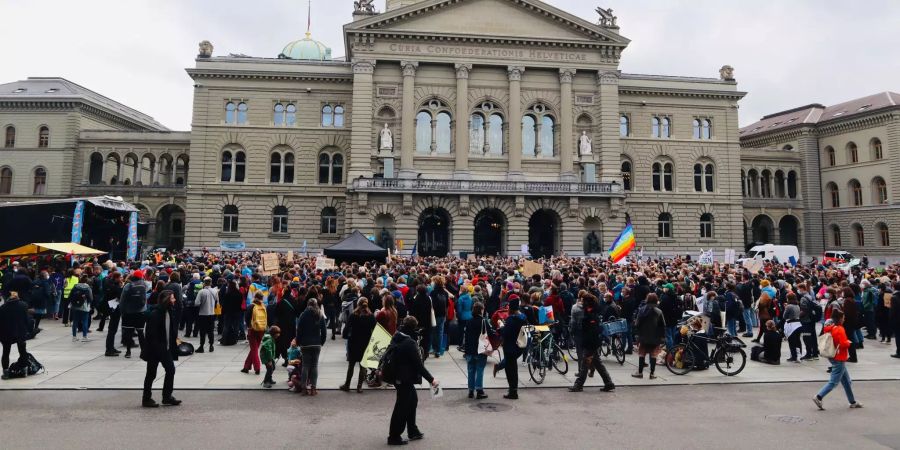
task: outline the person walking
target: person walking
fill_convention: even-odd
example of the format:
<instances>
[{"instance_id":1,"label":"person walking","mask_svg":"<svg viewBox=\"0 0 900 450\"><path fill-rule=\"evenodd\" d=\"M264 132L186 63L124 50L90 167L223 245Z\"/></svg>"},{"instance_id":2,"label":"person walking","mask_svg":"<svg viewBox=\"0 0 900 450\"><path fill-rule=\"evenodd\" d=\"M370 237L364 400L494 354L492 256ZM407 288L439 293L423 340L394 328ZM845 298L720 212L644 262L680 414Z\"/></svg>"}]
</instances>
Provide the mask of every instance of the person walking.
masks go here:
<instances>
[{"instance_id":1,"label":"person walking","mask_svg":"<svg viewBox=\"0 0 900 450\"><path fill-rule=\"evenodd\" d=\"M852 343L847 337L846 331L843 326L844 320L844 313L840 310L836 309L832 311L831 320L833 323L824 327L823 334L830 334L834 342L836 353L834 357L829 359L832 365L829 381L824 385L813 399L814 403L820 410L824 410L823 401L826 396L840 383L843 387L851 408L861 408L862 404L856 401L852 388L852 381L846 365L849 356L848 351L851 347Z\"/></svg>"},{"instance_id":2,"label":"person walking","mask_svg":"<svg viewBox=\"0 0 900 450\"><path fill-rule=\"evenodd\" d=\"M506 319L500 327L499 332L502 338L503 358L500 363L494 366L493 373L495 377L500 370L504 370L507 378L508 388L508 392L503 396L505 399L514 400L518 399L518 372L517 359L523 354L523 349L518 346L517 340L523 326L527 325L527 320L524 314L519 311L519 303L518 296L510 295L508 305L508 315Z\"/></svg>"},{"instance_id":3,"label":"person walking","mask_svg":"<svg viewBox=\"0 0 900 450\"><path fill-rule=\"evenodd\" d=\"M12 346L16 345L19 357L18 362L26 362L27 353L26 348L26 341L28 334L28 321L27 306L24 301L20 300L17 292L11 291L8 298L0 307L0 345L2 345L2 379L7 379L8 375L7 371L10 364L10 354Z\"/></svg>"},{"instance_id":4,"label":"person walking","mask_svg":"<svg viewBox=\"0 0 900 450\"><path fill-rule=\"evenodd\" d=\"M608 372L599 357L601 325L602 321L600 316L601 306L596 296L592 294L586 294L583 299L584 316L582 320L582 344L583 348L581 354L585 361L581 366L574 385L569 388L569 392L581 392L589 371L592 368L599 373L604 384L600 391L607 392L615 391L615 386Z\"/></svg>"},{"instance_id":5,"label":"person walking","mask_svg":"<svg viewBox=\"0 0 900 450\"><path fill-rule=\"evenodd\" d=\"M393 337L390 345L395 346L393 362L396 370L396 378L395 382L396 398L389 425L388 445L405 445L409 441L401 436L405 429L409 440L419 440L424 438L424 433L417 427L416 420L417 402L416 385L421 384L424 377L434 388L439 385L438 380L433 377L425 367L418 350L415 339L418 322L414 316L407 316L403 321L398 331Z\"/></svg>"},{"instance_id":6,"label":"person walking","mask_svg":"<svg viewBox=\"0 0 900 450\"><path fill-rule=\"evenodd\" d=\"M801 310L795 293L792 292L787 294L787 303L785 306L783 315L784 327L784 333L788 341L790 354L790 358L786 359L789 362L799 363L799 354L802 349L801 345L802 325L800 321Z\"/></svg>"},{"instance_id":7,"label":"person walking","mask_svg":"<svg viewBox=\"0 0 900 450\"><path fill-rule=\"evenodd\" d=\"M76 285L71 289L69 299L69 306L71 310L70 316L72 323L72 342L77 341L77 333L80 328L82 334L81 342L89 342L88 334L90 323L90 316L91 306L93 302L93 295L89 279L86 275L82 275Z\"/></svg>"},{"instance_id":8,"label":"person walking","mask_svg":"<svg viewBox=\"0 0 900 450\"><path fill-rule=\"evenodd\" d=\"M165 290L160 293L157 306L151 312L148 318L145 331L146 337L146 347L141 350L141 358L148 362L144 381L142 407L154 408L160 405L152 399L152 385L157 375L158 366L162 365L165 371L162 398L162 405L177 406L183 402L173 397L175 368L170 347L171 340L169 338L171 328L179 326L172 319L171 311L175 303L175 299L172 291Z\"/></svg>"},{"instance_id":9,"label":"person walking","mask_svg":"<svg viewBox=\"0 0 900 450\"><path fill-rule=\"evenodd\" d=\"M144 343L144 330L145 318L144 313L147 307L147 286L143 279L143 272L139 270L135 270L132 274L130 281L123 289L120 298L120 305L122 317L122 336L123 342L126 348L125 358L131 358L131 349L135 346L134 339L134 334L137 334L139 347L143 349Z\"/></svg>"},{"instance_id":10,"label":"person walking","mask_svg":"<svg viewBox=\"0 0 900 450\"><path fill-rule=\"evenodd\" d=\"M639 365L637 372L631 375L636 378L643 378L643 370L646 365L645 356L649 355L649 379L655 379L656 359L660 353L662 344L666 342L666 323L662 312L658 307L659 300L656 294L652 293L646 297L646 304L639 309L635 325L635 329L637 333Z\"/></svg>"},{"instance_id":11,"label":"person walking","mask_svg":"<svg viewBox=\"0 0 900 450\"><path fill-rule=\"evenodd\" d=\"M342 391L350 392L350 383L353 376L355 366L359 365L359 373L356 392L361 393L366 374L366 370L361 364L366 349L376 324L376 320L369 310L367 298L360 298L357 303L357 307L349 317L348 321L349 333L349 340L347 346L347 356L348 368L345 383L338 388Z\"/></svg>"},{"instance_id":12,"label":"person walking","mask_svg":"<svg viewBox=\"0 0 900 450\"><path fill-rule=\"evenodd\" d=\"M203 281L203 286L196 296L197 312L197 323L195 327L199 329L200 339L199 347L195 353L204 353L204 346L207 338L209 342L209 353L214 352L214 331L215 309L218 302L218 293L216 289L212 287L212 279L206 276Z\"/></svg>"},{"instance_id":13,"label":"person walking","mask_svg":"<svg viewBox=\"0 0 900 450\"><path fill-rule=\"evenodd\" d=\"M261 363L259 356L259 347L268 325L266 308L263 303L263 296L261 292L257 292L254 296L252 304L250 327L247 334L249 345L249 352L245 360L243 369L240 371L247 374L252 366L256 375L260 374Z\"/></svg>"},{"instance_id":14,"label":"person walking","mask_svg":"<svg viewBox=\"0 0 900 450\"><path fill-rule=\"evenodd\" d=\"M275 367L275 362L278 356L276 352L276 347L275 343L281 333L281 329L276 325L269 327L268 331L263 337L260 348L260 357L261 363L265 366L266 370L263 382L263 387L268 389L272 387L275 383L272 377Z\"/></svg>"},{"instance_id":15,"label":"person walking","mask_svg":"<svg viewBox=\"0 0 900 450\"><path fill-rule=\"evenodd\" d=\"M484 391L483 384L483 377L484 371L487 361L487 354L479 352L480 341L483 334L493 338L495 334L492 328L484 316L484 305L479 302L472 305L471 312L471 317L465 325L464 346L464 353L467 364L467 372L468 398L475 398L479 400L488 398Z\"/></svg>"},{"instance_id":16,"label":"person walking","mask_svg":"<svg viewBox=\"0 0 900 450\"><path fill-rule=\"evenodd\" d=\"M115 348L115 339L118 332L121 318L121 308L120 299L122 292L122 281L120 272L114 271L109 274L104 282L104 298L109 302L114 304L108 308L109 318L106 340L106 349L105 356L110 357L116 357L122 352Z\"/></svg>"},{"instance_id":17,"label":"person walking","mask_svg":"<svg viewBox=\"0 0 900 450\"><path fill-rule=\"evenodd\" d=\"M300 379L300 393L313 396L318 394L317 386L318 372L318 359L327 336L326 320L323 313L319 307L316 299L309 299L306 308L300 316L298 321L296 337L301 350L301 359L302 363Z\"/></svg>"},{"instance_id":18,"label":"person walking","mask_svg":"<svg viewBox=\"0 0 900 450\"><path fill-rule=\"evenodd\" d=\"M32 336L36 335L41 331L40 324L42 319L46 316L48 307L53 301L56 295L55 289L53 284L49 278L49 273L45 270L41 270L31 289L29 297L29 305L33 312L34 325L31 331Z\"/></svg>"},{"instance_id":19,"label":"person walking","mask_svg":"<svg viewBox=\"0 0 900 450\"><path fill-rule=\"evenodd\" d=\"M896 348L896 352L891 356L895 358L900 358L900 280L894 284L894 291L891 297L891 303L889 311L889 320L893 333L894 340Z\"/></svg>"}]
</instances>

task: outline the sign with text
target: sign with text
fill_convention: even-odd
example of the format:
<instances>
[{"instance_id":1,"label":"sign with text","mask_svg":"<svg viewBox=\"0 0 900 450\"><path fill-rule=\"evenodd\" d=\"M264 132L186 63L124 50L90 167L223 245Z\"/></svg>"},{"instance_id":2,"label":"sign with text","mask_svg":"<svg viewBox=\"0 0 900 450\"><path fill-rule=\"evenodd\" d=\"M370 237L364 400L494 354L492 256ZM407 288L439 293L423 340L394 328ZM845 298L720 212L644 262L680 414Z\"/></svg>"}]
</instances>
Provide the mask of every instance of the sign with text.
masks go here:
<instances>
[{"instance_id":1,"label":"sign with text","mask_svg":"<svg viewBox=\"0 0 900 450\"><path fill-rule=\"evenodd\" d=\"M531 261L524 261L523 268L523 276L530 277L536 274L543 274L543 264Z\"/></svg>"},{"instance_id":2,"label":"sign with text","mask_svg":"<svg viewBox=\"0 0 900 450\"><path fill-rule=\"evenodd\" d=\"M323 270L321 271L329 270L335 267L335 261L333 258L321 257L317 257L315 265L316 270Z\"/></svg>"},{"instance_id":3,"label":"sign with text","mask_svg":"<svg viewBox=\"0 0 900 450\"><path fill-rule=\"evenodd\" d=\"M266 275L270 275L278 273L279 269L279 259L277 253L268 253L261 255L261 263L260 272Z\"/></svg>"}]
</instances>

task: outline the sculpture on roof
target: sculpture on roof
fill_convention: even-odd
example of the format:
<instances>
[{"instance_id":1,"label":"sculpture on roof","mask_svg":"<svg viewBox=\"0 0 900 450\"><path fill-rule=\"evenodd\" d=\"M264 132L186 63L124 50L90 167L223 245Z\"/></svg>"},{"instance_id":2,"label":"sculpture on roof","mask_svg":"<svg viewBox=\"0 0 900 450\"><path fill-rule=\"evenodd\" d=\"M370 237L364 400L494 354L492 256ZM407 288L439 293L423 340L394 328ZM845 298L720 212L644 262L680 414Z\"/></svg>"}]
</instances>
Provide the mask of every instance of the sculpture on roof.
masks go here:
<instances>
[{"instance_id":1,"label":"sculpture on roof","mask_svg":"<svg viewBox=\"0 0 900 450\"><path fill-rule=\"evenodd\" d=\"M618 28L617 23L617 17L613 13L613 8L604 9L601 7L597 7L595 11L600 15L599 24L600 26L610 28Z\"/></svg>"},{"instance_id":2,"label":"sculpture on roof","mask_svg":"<svg viewBox=\"0 0 900 450\"><path fill-rule=\"evenodd\" d=\"M375 9L374 0L354 0L354 12L359 13L368 13L372 14L375 13Z\"/></svg>"},{"instance_id":3,"label":"sculpture on roof","mask_svg":"<svg viewBox=\"0 0 900 450\"><path fill-rule=\"evenodd\" d=\"M203 58L208 58L212 56L213 50L214 48L210 41L204 40L199 43L198 57Z\"/></svg>"},{"instance_id":4,"label":"sculpture on roof","mask_svg":"<svg viewBox=\"0 0 900 450\"><path fill-rule=\"evenodd\" d=\"M729 65L723 65L719 72L721 80L728 81L735 81L734 74L734 68Z\"/></svg>"}]
</instances>

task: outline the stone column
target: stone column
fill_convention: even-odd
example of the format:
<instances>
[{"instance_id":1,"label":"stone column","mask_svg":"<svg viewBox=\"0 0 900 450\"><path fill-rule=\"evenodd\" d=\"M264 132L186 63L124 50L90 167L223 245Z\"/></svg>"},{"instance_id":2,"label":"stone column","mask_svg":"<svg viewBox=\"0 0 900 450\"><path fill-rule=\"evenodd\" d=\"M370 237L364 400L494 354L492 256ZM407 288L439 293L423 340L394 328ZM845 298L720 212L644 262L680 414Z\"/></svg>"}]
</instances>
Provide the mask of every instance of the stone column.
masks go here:
<instances>
[{"instance_id":1,"label":"stone column","mask_svg":"<svg viewBox=\"0 0 900 450\"><path fill-rule=\"evenodd\" d=\"M560 131L560 154L561 172L560 177L561 181L575 181L576 179L573 169L573 153L575 149L573 134L573 117L574 111L572 87L572 83L576 70L561 68L559 74L561 97Z\"/></svg>"},{"instance_id":2,"label":"stone column","mask_svg":"<svg viewBox=\"0 0 900 450\"><path fill-rule=\"evenodd\" d=\"M786 173L783 177L783 198L790 198L788 190L788 177Z\"/></svg>"},{"instance_id":3,"label":"stone column","mask_svg":"<svg viewBox=\"0 0 900 450\"><path fill-rule=\"evenodd\" d=\"M416 114L414 100L415 78L418 62L406 61L401 61L401 67L403 75L403 79L401 125L401 165L399 175L402 178L415 178L414 166L415 142L415 118Z\"/></svg>"},{"instance_id":4,"label":"stone column","mask_svg":"<svg viewBox=\"0 0 900 450\"><path fill-rule=\"evenodd\" d=\"M508 66L509 90L509 114L507 118L509 134L508 165L508 178L512 180L521 179L523 174L521 165L522 157L522 134L521 125L522 121L521 102L521 82L522 76L525 70L524 66Z\"/></svg>"},{"instance_id":5,"label":"stone column","mask_svg":"<svg viewBox=\"0 0 900 450\"><path fill-rule=\"evenodd\" d=\"M618 71L599 72L598 76L598 83L600 110L600 150L600 182L614 182L622 183L619 164L621 152L620 147L619 120L620 113L619 106L619 92L618 88L619 78Z\"/></svg>"},{"instance_id":6,"label":"stone column","mask_svg":"<svg viewBox=\"0 0 900 450\"><path fill-rule=\"evenodd\" d=\"M156 167L153 174L153 180L152 184L157 185L161 184L161 179L160 175L162 171L164 165L164 161L162 159L158 159L156 163Z\"/></svg>"},{"instance_id":7,"label":"stone column","mask_svg":"<svg viewBox=\"0 0 900 450\"><path fill-rule=\"evenodd\" d=\"M373 102L373 76L375 64L375 60L354 60L352 64L353 74L353 86L351 120L351 148L348 156L349 166L347 180L348 184L360 176L372 177L371 161L373 132L372 128Z\"/></svg>"},{"instance_id":8,"label":"stone column","mask_svg":"<svg viewBox=\"0 0 900 450\"><path fill-rule=\"evenodd\" d=\"M469 142L469 135L468 118L469 114L468 97L468 82L469 72L472 68L472 64L455 64L457 82L456 99L455 140L455 164L454 179L466 179L470 177L468 166Z\"/></svg>"}]
</instances>

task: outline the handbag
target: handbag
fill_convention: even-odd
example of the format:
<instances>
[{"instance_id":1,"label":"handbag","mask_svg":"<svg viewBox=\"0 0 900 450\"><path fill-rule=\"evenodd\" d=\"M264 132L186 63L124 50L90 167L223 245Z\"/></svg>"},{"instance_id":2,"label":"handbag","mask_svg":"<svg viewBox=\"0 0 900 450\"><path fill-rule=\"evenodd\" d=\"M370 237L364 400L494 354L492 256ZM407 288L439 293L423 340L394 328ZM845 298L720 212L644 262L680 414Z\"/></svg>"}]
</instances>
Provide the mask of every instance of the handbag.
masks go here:
<instances>
[{"instance_id":1,"label":"handbag","mask_svg":"<svg viewBox=\"0 0 900 450\"><path fill-rule=\"evenodd\" d=\"M830 333L822 333L818 338L819 354L826 358L835 358L837 351L832 334Z\"/></svg>"},{"instance_id":2,"label":"handbag","mask_svg":"<svg viewBox=\"0 0 900 450\"><path fill-rule=\"evenodd\" d=\"M528 339L527 333L524 326L519 331L516 341L517 348L523 349L527 347Z\"/></svg>"},{"instance_id":3,"label":"handbag","mask_svg":"<svg viewBox=\"0 0 900 450\"><path fill-rule=\"evenodd\" d=\"M478 340L478 345L477 350L479 355L490 355L494 351L491 343L488 337L486 322L482 319L482 330Z\"/></svg>"}]
</instances>

